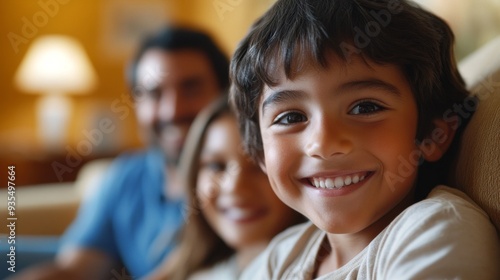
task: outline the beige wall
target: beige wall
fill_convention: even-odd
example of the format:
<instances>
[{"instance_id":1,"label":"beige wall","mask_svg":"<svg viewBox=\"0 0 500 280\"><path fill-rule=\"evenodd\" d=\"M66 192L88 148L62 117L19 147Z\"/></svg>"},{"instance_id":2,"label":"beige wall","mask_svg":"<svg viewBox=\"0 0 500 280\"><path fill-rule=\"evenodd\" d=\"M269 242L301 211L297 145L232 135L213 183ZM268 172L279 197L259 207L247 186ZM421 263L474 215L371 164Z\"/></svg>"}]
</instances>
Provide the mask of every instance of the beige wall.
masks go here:
<instances>
[{"instance_id":1,"label":"beige wall","mask_svg":"<svg viewBox=\"0 0 500 280\"><path fill-rule=\"evenodd\" d=\"M452 0L414 0L438 15L448 22L456 36L456 55L459 60L466 56L495 37L500 36L500 0Z\"/></svg>"}]
</instances>

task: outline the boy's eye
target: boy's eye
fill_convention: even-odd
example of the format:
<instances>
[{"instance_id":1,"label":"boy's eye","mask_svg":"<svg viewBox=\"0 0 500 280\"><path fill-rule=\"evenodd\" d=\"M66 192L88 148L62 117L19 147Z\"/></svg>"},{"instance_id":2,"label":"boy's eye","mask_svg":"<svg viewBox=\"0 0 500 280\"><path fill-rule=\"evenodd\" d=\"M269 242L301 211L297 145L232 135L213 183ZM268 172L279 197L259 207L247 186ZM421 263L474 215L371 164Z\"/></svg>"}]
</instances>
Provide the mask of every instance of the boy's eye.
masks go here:
<instances>
[{"instance_id":1,"label":"boy's eye","mask_svg":"<svg viewBox=\"0 0 500 280\"><path fill-rule=\"evenodd\" d=\"M302 122L307 121L307 117L302 114L297 112L287 112L281 114L276 117L273 123L274 124L288 125L290 124Z\"/></svg>"},{"instance_id":2,"label":"boy's eye","mask_svg":"<svg viewBox=\"0 0 500 280\"><path fill-rule=\"evenodd\" d=\"M375 113L381 111L383 111L385 108L373 102L369 101L362 101L353 107L349 112L349 114L354 115L367 115Z\"/></svg>"}]
</instances>

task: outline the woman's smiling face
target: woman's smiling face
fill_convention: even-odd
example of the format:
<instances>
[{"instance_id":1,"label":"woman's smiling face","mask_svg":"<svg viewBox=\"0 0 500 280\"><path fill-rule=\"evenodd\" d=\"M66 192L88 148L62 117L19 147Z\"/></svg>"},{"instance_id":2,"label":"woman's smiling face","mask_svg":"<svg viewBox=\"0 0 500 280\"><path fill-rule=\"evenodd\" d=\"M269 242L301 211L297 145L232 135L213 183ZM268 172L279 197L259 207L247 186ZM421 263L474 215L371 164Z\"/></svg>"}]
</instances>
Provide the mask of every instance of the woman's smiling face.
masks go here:
<instances>
[{"instance_id":1,"label":"woman's smiling face","mask_svg":"<svg viewBox=\"0 0 500 280\"><path fill-rule=\"evenodd\" d=\"M196 195L200 203L202 213L211 227L228 245L237 251L257 245L267 244L275 235L296 221L300 215L281 202L271 188L266 174L244 154L241 145L241 141L235 117L227 112L214 120L208 127L203 141L200 159L200 168L198 174Z\"/></svg>"}]
</instances>

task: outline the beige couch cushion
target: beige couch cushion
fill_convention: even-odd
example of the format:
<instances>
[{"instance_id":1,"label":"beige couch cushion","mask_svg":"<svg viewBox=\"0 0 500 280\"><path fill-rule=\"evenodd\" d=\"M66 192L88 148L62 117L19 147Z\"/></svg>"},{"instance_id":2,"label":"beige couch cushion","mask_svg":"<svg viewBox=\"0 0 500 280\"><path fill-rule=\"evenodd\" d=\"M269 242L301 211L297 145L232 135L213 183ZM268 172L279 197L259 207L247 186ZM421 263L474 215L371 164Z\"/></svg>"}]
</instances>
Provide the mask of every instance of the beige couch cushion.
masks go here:
<instances>
[{"instance_id":1,"label":"beige couch cushion","mask_svg":"<svg viewBox=\"0 0 500 280\"><path fill-rule=\"evenodd\" d=\"M470 90L480 101L476 111L464 133L461 144L455 172L452 176L452 184L464 191L489 214L497 229L500 234L500 36L464 60L460 65L460 70Z\"/></svg>"},{"instance_id":2,"label":"beige couch cushion","mask_svg":"<svg viewBox=\"0 0 500 280\"><path fill-rule=\"evenodd\" d=\"M76 216L80 202L85 199L93 192L97 191L103 178L105 172L112 161L110 158L88 161L80 170L78 174L77 179L74 183L62 183L46 184L18 187L16 190L16 234L21 235L59 235L63 233ZM0 201L7 201L7 189L0 189ZM7 211L0 211L0 220L6 221L7 217ZM9 234L7 227L0 227L0 234Z\"/></svg>"}]
</instances>

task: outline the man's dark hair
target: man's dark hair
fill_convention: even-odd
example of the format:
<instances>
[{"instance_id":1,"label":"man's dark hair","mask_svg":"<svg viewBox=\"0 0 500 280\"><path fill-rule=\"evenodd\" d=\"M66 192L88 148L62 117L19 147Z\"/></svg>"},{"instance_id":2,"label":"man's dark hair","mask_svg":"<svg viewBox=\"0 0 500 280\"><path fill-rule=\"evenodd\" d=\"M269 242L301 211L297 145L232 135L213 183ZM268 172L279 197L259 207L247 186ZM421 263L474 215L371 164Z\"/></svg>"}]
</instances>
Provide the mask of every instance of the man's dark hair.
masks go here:
<instances>
[{"instance_id":1,"label":"man's dark hair","mask_svg":"<svg viewBox=\"0 0 500 280\"><path fill-rule=\"evenodd\" d=\"M127 71L128 80L132 88L137 87L137 67L140 60L146 51L152 49L158 49L168 51L176 51L188 49L198 51L205 54L212 66L215 73L219 85L221 89L226 89L229 84L229 62L225 54L221 51L210 37L202 32L191 29L180 27L167 27L158 33L144 40Z\"/></svg>"},{"instance_id":2,"label":"man's dark hair","mask_svg":"<svg viewBox=\"0 0 500 280\"><path fill-rule=\"evenodd\" d=\"M346 63L352 55L359 55L363 60L383 64L392 64L398 66L408 81L418 107L418 125L416 134L419 141L429 136L434 126L432 121L437 118L443 118L443 114L457 103L462 103L468 94L463 81L457 69L453 51L454 36L448 25L441 19L411 2L403 0L331 0L327 1L311 0L278 0L254 25L247 36L241 42L233 57L230 68L231 85L231 99L239 114L240 129L249 154L256 160L262 160L263 154L261 134L259 129L258 106L264 86L276 84L276 73L283 69L287 78L291 78L307 63L312 63L322 67L336 67L328 64L326 52L332 52ZM426 196L426 190L421 193Z\"/></svg>"}]
</instances>

